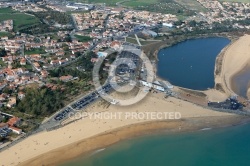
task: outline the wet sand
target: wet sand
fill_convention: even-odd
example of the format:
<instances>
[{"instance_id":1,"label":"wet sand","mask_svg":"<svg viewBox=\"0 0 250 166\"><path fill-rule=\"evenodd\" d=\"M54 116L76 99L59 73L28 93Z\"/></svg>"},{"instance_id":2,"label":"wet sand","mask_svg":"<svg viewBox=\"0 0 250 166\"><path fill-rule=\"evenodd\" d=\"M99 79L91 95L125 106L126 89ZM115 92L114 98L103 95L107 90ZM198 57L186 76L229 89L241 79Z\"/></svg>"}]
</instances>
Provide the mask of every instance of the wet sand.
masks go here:
<instances>
[{"instance_id":1,"label":"wet sand","mask_svg":"<svg viewBox=\"0 0 250 166\"><path fill-rule=\"evenodd\" d=\"M7 166L14 165L37 165L56 165L76 157L113 144L119 141L130 138L159 131L164 132L176 132L193 131L205 128L213 128L234 125L241 123L247 118L226 113L218 112L207 109L185 101L174 98L169 98L165 99L163 95L159 94L150 94L150 95L137 104L126 107L121 107L110 105L103 106L98 103L88 108L88 111L103 112L127 111L136 112L180 112L182 116L181 120L168 120L164 121L143 119L142 120L130 119L108 120L100 120L86 119L75 122L56 130L48 132L44 132L31 136L12 147L0 153L1 165ZM226 90L226 94L232 94L231 85L230 81L233 75L242 70L242 69L250 59L250 35L242 37L231 45L226 51L222 66L222 72L216 79ZM215 99L216 101L218 97L216 93L210 93L210 97ZM220 96L225 97L221 93Z\"/></svg>"},{"instance_id":2,"label":"wet sand","mask_svg":"<svg viewBox=\"0 0 250 166\"><path fill-rule=\"evenodd\" d=\"M47 165L45 166L59 165L73 159L90 153L94 153L95 150L101 149L116 143L120 141L144 135L151 134L155 134L159 132L164 133L168 133L170 134L176 132L187 132L201 130L205 128L214 128L230 126L240 124L250 120L239 116L226 116L224 117L217 117L195 118L191 118L174 121L167 121L151 122L133 125L126 126L107 132L85 139L57 149L36 157L19 165L24 166L28 165L31 166Z\"/></svg>"},{"instance_id":3,"label":"wet sand","mask_svg":"<svg viewBox=\"0 0 250 166\"><path fill-rule=\"evenodd\" d=\"M223 126L231 124L237 116L229 113L218 112L178 99L170 97L166 99L162 93L150 93L149 95L137 104L125 107L106 104L99 102L93 105L86 110L89 112L105 112L114 113L118 111L121 112L132 112L143 113L154 112L158 113L179 112L182 116L180 120L167 120L162 123L163 119L158 120L156 119L136 119L132 118L112 119L96 119L86 118L67 125L59 129L47 132L42 132L29 137L19 143L0 153L1 165L8 166L21 164L22 165L53 165L56 163L71 159L83 153L97 149L101 147L110 145L121 140L135 136L163 129L168 131L173 130L179 130L181 126L181 131L185 131L197 130L197 126L200 128L213 127L216 123L216 126ZM84 144L78 148L78 144L81 142L86 142L87 138L91 143L87 141L88 145ZM117 136L116 132L121 131L122 136ZM54 154L52 158L50 158L50 151ZM143 124L140 128L135 126L139 124ZM193 120L195 119L203 119L201 120ZM104 136L99 136L104 134Z\"/></svg>"}]
</instances>

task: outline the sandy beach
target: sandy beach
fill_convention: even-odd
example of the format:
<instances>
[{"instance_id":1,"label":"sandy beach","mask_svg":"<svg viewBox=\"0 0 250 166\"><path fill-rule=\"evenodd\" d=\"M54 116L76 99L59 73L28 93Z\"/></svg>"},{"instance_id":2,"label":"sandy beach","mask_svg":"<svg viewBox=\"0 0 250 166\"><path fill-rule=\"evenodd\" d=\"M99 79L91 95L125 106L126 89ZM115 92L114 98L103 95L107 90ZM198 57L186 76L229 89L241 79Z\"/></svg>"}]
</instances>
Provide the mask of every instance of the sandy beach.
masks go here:
<instances>
[{"instance_id":1,"label":"sandy beach","mask_svg":"<svg viewBox=\"0 0 250 166\"><path fill-rule=\"evenodd\" d=\"M88 108L87 111L92 112L134 112L140 113L151 112L178 112L182 115L180 120L169 120L135 119L131 118L123 119L92 119L88 117L70 124L59 129L47 132L46 131L29 137L12 147L0 153L1 165L7 166L12 165L54 165L73 158L81 154L103 147L110 145L124 139L150 132L156 131L160 129L175 131L185 131L201 129L208 127L223 126L238 123L242 120L242 118L232 114L213 111L193 104L185 101L170 97L166 99L163 94L150 93L147 97L140 102L134 105L126 107L122 107L113 105L108 105L97 103Z\"/></svg>"},{"instance_id":2,"label":"sandy beach","mask_svg":"<svg viewBox=\"0 0 250 166\"><path fill-rule=\"evenodd\" d=\"M181 115L181 119L154 119L145 117L138 119L131 117L122 116L118 118L96 118L86 117L56 130L50 131L45 131L28 137L19 143L1 152L0 153L1 160L0 165L5 166L20 165L25 166L53 165L57 165L80 155L94 151L118 142L122 140L145 134L149 134L155 132L180 132L200 130L204 128L214 128L234 125L239 124L249 119L248 118L228 113L218 112L197 105L186 101L171 97L165 98L165 94L150 92L147 97L136 104L124 107L115 105L111 105L102 101L96 103L87 108L87 112L92 113L105 113L114 114L118 112L125 113L147 114L148 113L160 113L164 114L171 113L177 113ZM221 84L226 93L224 93L214 89L203 92L206 94L209 101L217 101L226 99L232 93L230 80L232 76L244 68L250 61L250 34L242 37L225 50L224 57L220 74L215 76L215 82ZM203 99L196 104L206 105L206 100ZM122 96L124 99L132 94ZM191 96L196 100L195 96Z\"/></svg>"},{"instance_id":3,"label":"sandy beach","mask_svg":"<svg viewBox=\"0 0 250 166\"><path fill-rule=\"evenodd\" d=\"M239 39L231 44L225 51L222 63L221 73L215 77L215 81L216 83L220 83L225 91L228 95L234 94L234 92L232 90L232 85L231 81L232 77L243 69L247 65L249 65L250 61L250 51L249 53L250 47L250 35L246 35L244 36L243 36Z\"/></svg>"}]
</instances>

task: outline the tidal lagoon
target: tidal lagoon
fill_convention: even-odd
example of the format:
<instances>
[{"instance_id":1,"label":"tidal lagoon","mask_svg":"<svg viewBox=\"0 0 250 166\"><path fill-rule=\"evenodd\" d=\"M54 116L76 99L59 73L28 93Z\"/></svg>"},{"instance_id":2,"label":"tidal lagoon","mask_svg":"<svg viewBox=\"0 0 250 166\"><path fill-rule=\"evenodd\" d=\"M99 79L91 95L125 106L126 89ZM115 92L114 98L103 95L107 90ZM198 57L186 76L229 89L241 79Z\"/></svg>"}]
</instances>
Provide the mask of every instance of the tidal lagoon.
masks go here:
<instances>
[{"instance_id":1,"label":"tidal lagoon","mask_svg":"<svg viewBox=\"0 0 250 166\"><path fill-rule=\"evenodd\" d=\"M168 81L174 85L186 88L197 90L205 90L209 88L214 88L214 76L215 62L216 58L223 48L229 44L230 40L226 38L216 37L212 38L204 38L189 40L180 43L167 48L161 49L158 54L157 75L162 78Z\"/></svg>"},{"instance_id":2,"label":"tidal lagoon","mask_svg":"<svg viewBox=\"0 0 250 166\"><path fill-rule=\"evenodd\" d=\"M161 133L139 137L120 142L111 146L97 150L88 155L84 155L61 165L62 166L121 166L133 165L138 166L166 165L173 166L212 166L218 166L225 165L229 166L242 165L249 165L250 143L250 124L242 125L216 129L206 128L196 131L184 133L169 133L162 131ZM206 38L202 39L189 40L178 44L172 47L163 49L159 51L158 75L176 85L187 88L199 90L203 90L214 87L214 70L216 57L226 45L230 44L230 40L223 38Z\"/></svg>"}]
</instances>

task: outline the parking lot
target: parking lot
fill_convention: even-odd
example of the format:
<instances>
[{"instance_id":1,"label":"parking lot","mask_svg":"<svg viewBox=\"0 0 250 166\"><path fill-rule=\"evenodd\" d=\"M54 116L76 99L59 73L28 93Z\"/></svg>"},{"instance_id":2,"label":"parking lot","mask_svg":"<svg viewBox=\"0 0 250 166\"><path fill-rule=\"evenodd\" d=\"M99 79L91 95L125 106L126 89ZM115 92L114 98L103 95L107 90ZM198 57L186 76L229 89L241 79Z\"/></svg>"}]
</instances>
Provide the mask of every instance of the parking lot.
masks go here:
<instances>
[{"instance_id":1,"label":"parking lot","mask_svg":"<svg viewBox=\"0 0 250 166\"><path fill-rule=\"evenodd\" d=\"M139 61L139 57L136 55L132 53L126 51L122 52L119 56L119 57L121 60L119 67L118 65L116 69L116 74L121 75L127 73L131 73L131 74L135 73L136 68L138 67Z\"/></svg>"},{"instance_id":2,"label":"parking lot","mask_svg":"<svg viewBox=\"0 0 250 166\"><path fill-rule=\"evenodd\" d=\"M69 112L73 111L74 110L69 107L68 107L61 112L62 113L57 114L54 118L54 120L59 121L63 119L67 116Z\"/></svg>"},{"instance_id":3,"label":"parking lot","mask_svg":"<svg viewBox=\"0 0 250 166\"><path fill-rule=\"evenodd\" d=\"M49 129L60 125L62 121L66 120L70 115L74 115L78 111L82 110L92 104L100 98L100 95L104 95L107 93L111 93L109 92L113 89L111 86L109 82L104 85L95 91L94 91L69 105L64 108L54 115L40 126L41 129ZM127 77L127 81L124 81L125 82L129 81L130 80L136 80L136 77L139 75L142 61L140 58L141 51L139 47L138 48L132 45L125 45L123 46L124 50L118 56L118 58L127 58L131 60L130 62L134 63L135 68L134 69L129 67L129 64L126 64L126 61L124 62L125 64L117 66L116 73L114 74L122 76L125 73L130 75ZM125 80L125 76L124 79Z\"/></svg>"},{"instance_id":4,"label":"parking lot","mask_svg":"<svg viewBox=\"0 0 250 166\"><path fill-rule=\"evenodd\" d=\"M4 129L0 129L0 137L4 138L7 137L10 132L11 132L13 131L7 128L2 128Z\"/></svg>"},{"instance_id":5,"label":"parking lot","mask_svg":"<svg viewBox=\"0 0 250 166\"><path fill-rule=\"evenodd\" d=\"M55 115L56 116L52 119L59 122L69 117L69 113L71 112L74 113L77 111L81 110L85 108L89 105L93 103L100 97L99 93L110 93L108 92L112 89L111 88L110 84L108 84L104 86L96 91L93 92L84 97L67 107L59 113Z\"/></svg>"},{"instance_id":6,"label":"parking lot","mask_svg":"<svg viewBox=\"0 0 250 166\"><path fill-rule=\"evenodd\" d=\"M54 118L55 121L59 121L59 122L67 118L69 114L71 112L72 112L81 110L85 108L96 101L100 96L110 92L112 88L110 84L108 83L95 91L85 96L64 109L63 111L57 114ZM134 63L135 69L131 69L127 63L125 59L124 64L117 66L116 70L116 74L118 75L122 75L125 73L130 73L130 79L127 80L135 79L137 71L139 71L139 67L141 63L140 58L139 56L134 53L127 51L122 51L118 56L118 58L127 58L131 60Z\"/></svg>"}]
</instances>

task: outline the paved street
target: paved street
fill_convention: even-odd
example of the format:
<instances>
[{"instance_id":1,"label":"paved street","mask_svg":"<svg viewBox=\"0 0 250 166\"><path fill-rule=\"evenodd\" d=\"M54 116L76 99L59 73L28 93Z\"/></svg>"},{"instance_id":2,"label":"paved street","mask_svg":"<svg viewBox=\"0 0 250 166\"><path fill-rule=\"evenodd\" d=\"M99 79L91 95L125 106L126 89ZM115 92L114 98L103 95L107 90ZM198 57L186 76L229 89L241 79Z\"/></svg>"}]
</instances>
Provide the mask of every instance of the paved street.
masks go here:
<instances>
[{"instance_id":1,"label":"paved street","mask_svg":"<svg viewBox=\"0 0 250 166\"><path fill-rule=\"evenodd\" d=\"M102 95L106 93L110 93L113 89L109 82L103 86L94 91L89 93L89 94L83 96L69 104L65 107L53 115L46 121L42 124L40 126L40 130L48 130L56 127L60 125L64 120L68 119L70 115L74 115L76 112L81 111L95 102L99 99L101 98L100 93ZM123 50L118 56L118 58L124 59L125 58L131 59L131 62L134 63L135 67L136 68L132 69L127 65L122 64L122 65L117 66L115 70L116 70L115 75L117 75L123 78L123 82L120 84L125 84L129 83L130 79L136 81L138 75L139 75L142 62L140 58L141 52L140 47L133 45L129 44L125 44L124 46L123 44ZM125 74L130 76L126 80L124 74L125 76Z\"/></svg>"}]
</instances>

